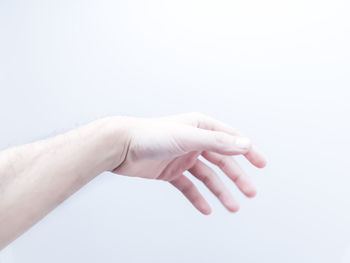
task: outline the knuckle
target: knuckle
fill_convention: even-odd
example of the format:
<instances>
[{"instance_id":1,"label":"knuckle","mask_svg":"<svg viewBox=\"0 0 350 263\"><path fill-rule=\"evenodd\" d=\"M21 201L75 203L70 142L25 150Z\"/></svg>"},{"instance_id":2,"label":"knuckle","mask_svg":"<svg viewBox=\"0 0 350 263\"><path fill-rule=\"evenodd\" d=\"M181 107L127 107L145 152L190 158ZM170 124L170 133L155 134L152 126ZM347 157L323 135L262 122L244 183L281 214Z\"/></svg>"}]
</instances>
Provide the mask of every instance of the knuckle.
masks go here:
<instances>
[{"instance_id":1,"label":"knuckle","mask_svg":"<svg viewBox=\"0 0 350 263\"><path fill-rule=\"evenodd\" d=\"M225 196L225 191L222 190L218 190L215 194L219 200L223 200Z\"/></svg>"},{"instance_id":2,"label":"knuckle","mask_svg":"<svg viewBox=\"0 0 350 263\"><path fill-rule=\"evenodd\" d=\"M188 181L183 185L183 186L181 190L184 194L186 194L190 193L194 186L192 182Z\"/></svg>"},{"instance_id":3,"label":"knuckle","mask_svg":"<svg viewBox=\"0 0 350 263\"><path fill-rule=\"evenodd\" d=\"M236 183L241 176L241 174L235 174L235 176L233 176L232 181Z\"/></svg>"},{"instance_id":4,"label":"knuckle","mask_svg":"<svg viewBox=\"0 0 350 263\"><path fill-rule=\"evenodd\" d=\"M228 166L228 162L227 158L223 157L219 159L217 163L217 164L222 170L226 170L226 169Z\"/></svg>"},{"instance_id":5,"label":"knuckle","mask_svg":"<svg viewBox=\"0 0 350 263\"><path fill-rule=\"evenodd\" d=\"M227 139L227 135L223 134L225 133L219 132L215 132L214 134L214 138L216 143L221 146L223 145L227 145L228 141Z\"/></svg>"},{"instance_id":6,"label":"knuckle","mask_svg":"<svg viewBox=\"0 0 350 263\"><path fill-rule=\"evenodd\" d=\"M212 179L212 177L210 175L206 174L204 176L204 173L201 177L203 178L201 178L202 182L206 185L209 185L211 183Z\"/></svg>"}]
</instances>

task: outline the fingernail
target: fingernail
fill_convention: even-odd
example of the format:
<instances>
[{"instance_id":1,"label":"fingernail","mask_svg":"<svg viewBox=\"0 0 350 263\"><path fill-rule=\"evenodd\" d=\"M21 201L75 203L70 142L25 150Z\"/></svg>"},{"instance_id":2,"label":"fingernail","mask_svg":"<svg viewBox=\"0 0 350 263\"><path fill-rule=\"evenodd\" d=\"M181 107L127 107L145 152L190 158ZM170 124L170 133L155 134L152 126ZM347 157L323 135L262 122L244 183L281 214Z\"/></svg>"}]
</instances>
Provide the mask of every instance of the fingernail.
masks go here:
<instances>
[{"instance_id":1,"label":"fingernail","mask_svg":"<svg viewBox=\"0 0 350 263\"><path fill-rule=\"evenodd\" d=\"M251 142L249 138L245 137L238 137L236 140L236 146L243 149L247 149L251 146Z\"/></svg>"}]
</instances>

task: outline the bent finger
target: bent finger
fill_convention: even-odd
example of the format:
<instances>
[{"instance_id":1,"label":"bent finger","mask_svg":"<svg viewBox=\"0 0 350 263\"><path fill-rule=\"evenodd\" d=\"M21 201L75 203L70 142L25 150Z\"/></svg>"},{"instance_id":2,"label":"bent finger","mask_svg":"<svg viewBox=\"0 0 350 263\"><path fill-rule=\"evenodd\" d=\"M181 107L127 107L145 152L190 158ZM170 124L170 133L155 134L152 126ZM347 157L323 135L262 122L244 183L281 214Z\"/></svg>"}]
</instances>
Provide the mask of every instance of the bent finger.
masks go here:
<instances>
[{"instance_id":1,"label":"bent finger","mask_svg":"<svg viewBox=\"0 0 350 263\"><path fill-rule=\"evenodd\" d=\"M208 188L220 201L229 211L234 212L239 211L239 205L230 192L226 187L214 170L208 166L203 162L197 159L197 160L194 166L188 170L191 174L204 183Z\"/></svg>"},{"instance_id":2,"label":"bent finger","mask_svg":"<svg viewBox=\"0 0 350 263\"><path fill-rule=\"evenodd\" d=\"M225 156L211 152L203 152L202 155L205 159L214 164L218 166L236 185L240 190L243 193L248 197L254 197L256 194L256 189L254 185L248 176L244 172L239 165L233 158L229 156Z\"/></svg>"},{"instance_id":3,"label":"bent finger","mask_svg":"<svg viewBox=\"0 0 350 263\"><path fill-rule=\"evenodd\" d=\"M187 119L187 123L202 129L225 132L226 133L235 136L244 136L243 134L229 125L213 118L209 116L199 113L189 113L181 115L183 118ZM252 145L248 152L244 154L248 161L258 168L262 168L265 167L267 162L264 156L258 148L254 145Z\"/></svg>"},{"instance_id":4,"label":"bent finger","mask_svg":"<svg viewBox=\"0 0 350 263\"><path fill-rule=\"evenodd\" d=\"M183 125L176 134L175 139L179 147L186 152L197 151L209 151L216 152L221 154L230 155L244 154L248 153L251 147L251 142L249 138L240 136L236 136L230 135L226 133L218 131L211 131L197 128L189 126Z\"/></svg>"},{"instance_id":5,"label":"bent finger","mask_svg":"<svg viewBox=\"0 0 350 263\"><path fill-rule=\"evenodd\" d=\"M210 214L211 213L211 209L209 205L202 195L200 193L194 184L184 175L180 175L180 176L170 182L171 184L181 191L186 198L192 203L192 205L202 213L206 215Z\"/></svg>"}]
</instances>

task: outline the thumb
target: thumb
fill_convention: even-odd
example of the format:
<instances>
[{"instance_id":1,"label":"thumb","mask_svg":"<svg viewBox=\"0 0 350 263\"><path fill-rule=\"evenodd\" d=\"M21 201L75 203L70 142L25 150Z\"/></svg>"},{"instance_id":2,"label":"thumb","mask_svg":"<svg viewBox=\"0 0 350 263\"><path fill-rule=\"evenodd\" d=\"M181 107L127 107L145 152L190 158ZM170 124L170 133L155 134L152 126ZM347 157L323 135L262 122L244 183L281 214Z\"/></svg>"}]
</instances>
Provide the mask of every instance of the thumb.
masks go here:
<instances>
[{"instance_id":1,"label":"thumb","mask_svg":"<svg viewBox=\"0 0 350 263\"><path fill-rule=\"evenodd\" d=\"M218 153L226 155L230 155L245 154L251 149L252 144L249 138L241 136L236 136L228 134L224 132L208 130L198 128L189 126L184 126L180 133L177 136L176 140L178 144L185 152L198 151L209 151Z\"/></svg>"}]
</instances>

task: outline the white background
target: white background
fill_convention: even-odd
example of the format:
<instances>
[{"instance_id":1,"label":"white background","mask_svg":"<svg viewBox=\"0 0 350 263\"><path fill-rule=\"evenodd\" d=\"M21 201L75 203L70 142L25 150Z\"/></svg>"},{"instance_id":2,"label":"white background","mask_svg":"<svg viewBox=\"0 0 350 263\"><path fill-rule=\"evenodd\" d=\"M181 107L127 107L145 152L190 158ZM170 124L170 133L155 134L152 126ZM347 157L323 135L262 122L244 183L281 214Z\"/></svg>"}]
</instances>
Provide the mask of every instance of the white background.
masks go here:
<instances>
[{"instance_id":1,"label":"white background","mask_svg":"<svg viewBox=\"0 0 350 263\"><path fill-rule=\"evenodd\" d=\"M241 196L230 181L225 179L241 203L241 210L236 214L228 213L205 188L198 184L214 209L211 216L203 216L192 207L183 196L166 183L104 174L91 182L8 247L4 262L26 263L97 262L238 262L242 263L259 262L350 262L350 164L349 160L350 132L349 118L350 80L350 5L348 0L299 0L291 1L269 0L145 0L65 1L43 0L18 1L0 0L0 145L2 149L15 145L45 138L106 115L117 114L140 116L158 116L191 111L203 112L242 130L254 140L267 155L269 163L265 170L254 169L244 159L238 159L258 186L258 196L251 200Z\"/></svg>"}]
</instances>

